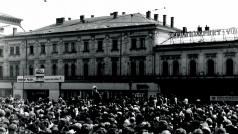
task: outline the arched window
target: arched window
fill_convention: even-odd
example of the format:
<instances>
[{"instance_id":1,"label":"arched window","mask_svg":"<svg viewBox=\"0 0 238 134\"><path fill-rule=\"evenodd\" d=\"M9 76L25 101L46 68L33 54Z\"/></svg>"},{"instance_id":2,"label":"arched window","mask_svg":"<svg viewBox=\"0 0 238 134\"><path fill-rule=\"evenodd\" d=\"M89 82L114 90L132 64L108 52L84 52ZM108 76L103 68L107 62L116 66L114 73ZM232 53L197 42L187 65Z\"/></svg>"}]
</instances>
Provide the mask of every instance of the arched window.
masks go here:
<instances>
[{"instance_id":1,"label":"arched window","mask_svg":"<svg viewBox=\"0 0 238 134\"><path fill-rule=\"evenodd\" d=\"M207 75L210 76L214 75L215 73L215 65L213 64L215 64L213 60L211 59L210 58L207 62Z\"/></svg>"},{"instance_id":2,"label":"arched window","mask_svg":"<svg viewBox=\"0 0 238 134\"><path fill-rule=\"evenodd\" d=\"M169 74L169 66L167 61L163 61L162 66L162 75L164 76L168 76Z\"/></svg>"},{"instance_id":3,"label":"arched window","mask_svg":"<svg viewBox=\"0 0 238 134\"><path fill-rule=\"evenodd\" d=\"M179 75L179 64L177 60L173 61L173 75Z\"/></svg>"},{"instance_id":4,"label":"arched window","mask_svg":"<svg viewBox=\"0 0 238 134\"><path fill-rule=\"evenodd\" d=\"M76 76L76 73L75 75L76 71L76 67L75 64L72 64L71 67L71 76Z\"/></svg>"},{"instance_id":5,"label":"arched window","mask_svg":"<svg viewBox=\"0 0 238 134\"><path fill-rule=\"evenodd\" d=\"M135 61L131 61L131 75L134 76L136 75L136 62Z\"/></svg>"},{"instance_id":6,"label":"arched window","mask_svg":"<svg viewBox=\"0 0 238 134\"><path fill-rule=\"evenodd\" d=\"M56 64L53 64L52 69L52 75L57 75L57 68Z\"/></svg>"},{"instance_id":7,"label":"arched window","mask_svg":"<svg viewBox=\"0 0 238 134\"><path fill-rule=\"evenodd\" d=\"M233 75L234 70L233 67L233 60L231 59L227 59L226 62L226 75Z\"/></svg>"},{"instance_id":8,"label":"arched window","mask_svg":"<svg viewBox=\"0 0 238 134\"><path fill-rule=\"evenodd\" d=\"M64 71L65 77L68 77L68 64L65 64L64 67Z\"/></svg>"},{"instance_id":9,"label":"arched window","mask_svg":"<svg viewBox=\"0 0 238 134\"><path fill-rule=\"evenodd\" d=\"M87 77L88 75L88 63L85 62L83 66L83 72L84 70L83 74L84 72L84 77Z\"/></svg>"},{"instance_id":10,"label":"arched window","mask_svg":"<svg viewBox=\"0 0 238 134\"><path fill-rule=\"evenodd\" d=\"M195 62L195 60L191 60L189 63L189 75L194 76L197 74L196 60Z\"/></svg>"},{"instance_id":11,"label":"arched window","mask_svg":"<svg viewBox=\"0 0 238 134\"><path fill-rule=\"evenodd\" d=\"M30 65L29 68L29 75L33 75L34 73L34 69L32 65Z\"/></svg>"},{"instance_id":12,"label":"arched window","mask_svg":"<svg viewBox=\"0 0 238 134\"><path fill-rule=\"evenodd\" d=\"M139 64L139 75L142 76L144 75L145 71L145 66L144 68L145 64L144 66L144 61L140 61Z\"/></svg>"}]
</instances>

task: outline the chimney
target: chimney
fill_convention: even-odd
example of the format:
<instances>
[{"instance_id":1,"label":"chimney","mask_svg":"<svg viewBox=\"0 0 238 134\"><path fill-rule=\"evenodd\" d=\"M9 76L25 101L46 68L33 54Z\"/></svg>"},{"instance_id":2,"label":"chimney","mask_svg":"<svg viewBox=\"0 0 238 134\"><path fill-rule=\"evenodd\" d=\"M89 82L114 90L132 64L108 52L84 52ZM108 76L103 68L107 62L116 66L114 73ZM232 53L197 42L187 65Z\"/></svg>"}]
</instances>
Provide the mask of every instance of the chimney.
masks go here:
<instances>
[{"instance_id":1,"label":"chimney","mask_svg":"<svg viewBox=\"0 0 238 134\"><path fill-rule=\"evenodd\" d=\"M71 20L71 18L68 18L68 20Z\"/></svg>"},{"instance_id":2,"label":"chimney","mask_svg":"<svg viewBox=\"0 0 238 134\"><path fill-rule=\"evenodd\" d=\"M146 14L146 18L149 19L151 18L151 11L147 11Z\"/></svg>"},{"instance_id":3,"label":"chimney","mask_svg":"<svg viewBox=\"0 0 238 134\"><path fill-rule=\"evenodd\" d=\"M157 21L158 21L158 14L154 14L154 20Z\"/></svg>"},{"instance_id":4,"label":"chimney","mask_svg":"<svg viewBox=\"0 0 238 134\"><path fill-rule=\"evenodd\" d=\"M59 25L64 23L65 19L64 17L60 18L56 18L56 25Z\"/></svg>"},{"instance_id":5,"label":"chimney","mask_svg":"<svg viewBox=\"0 0 238 134\"><path fill-rule=\"evenodd\" d=\"M206 24L205 31L209 31L210 29Z\"/></svg>"},{"instance_id":6,"label":"chimney","mask_svg":"<svg viewBox=\"0 0 238 134\"><path fill-rule=\"evenodd\" d=\"M187 31L187 27L183 27L183 31L182 31L184 35Z\"/></svg>"},{"instance_id":7,"label":"chimney","mask_svg":"<svg viewBox=\"0 0 238 134\"><path fill-rule=\"evenodd\" d=\"M197 30L198 32L202 32L202 27L198 26Z\"/></svg>"},{"instance_id":8,"label":"chimney","mask_svg":"<svg viewBox=\"0 0 238 134\"><path fill-rule=\"evenodd\" d=\"M118 14L118 12L113 12L113 19L117 18Z\"/></svg>"},{"instance_id":9,"label":"chimney","mask_svg":"<svg viewBox=\"0 0 238 134\"><path fill-rule=\"evenodd\" d=\"M163 26L166 26L166 15L163 15Z\"/></svg>"},{"instance_id":10,"label":"chimney","mask_svg":"<svg viewBox=\"0 0 238 134\"><path fill-rule=\"evenodd\" d=\"M171 28L174 28L174 17L171 17Z\"/></svg>"},{"instance_id":11,"label":"chimney","mask_svg":"<svg viewBox=\"0 0 238 134\"><path fill-rule=\"evenodd\" d=\"M13 28L13 35L14 37L17 32L17 28Z\"/></svg>"},{"instance_id":12,"label":"chimney","mask_svg":"<svg viewBox=\"0 0 238 134\"><path fill-rule=\"evenodd\" d=\"M122 12L122 15L125 15L126 13L127 12Z\"/></svg>"},{"instance_id":13,"label":"chimney","mask_svg":"<svg viewBox=\"0 0 238 134\"><path fill-rule=\"evenodd\" d=\"M94 18L94 15L91 15L91 18Z\"/></svg>"},{"instance_id":14,"label":"chimney","mask_svg":"<svg viewBox=\"0 0 238 134\"><path fill-rule=\"evenodd\" d=\"M85 22L84 17L84 15L82 15L80 16L80 20L83 24Z\"/></svg>"}]
</instances>

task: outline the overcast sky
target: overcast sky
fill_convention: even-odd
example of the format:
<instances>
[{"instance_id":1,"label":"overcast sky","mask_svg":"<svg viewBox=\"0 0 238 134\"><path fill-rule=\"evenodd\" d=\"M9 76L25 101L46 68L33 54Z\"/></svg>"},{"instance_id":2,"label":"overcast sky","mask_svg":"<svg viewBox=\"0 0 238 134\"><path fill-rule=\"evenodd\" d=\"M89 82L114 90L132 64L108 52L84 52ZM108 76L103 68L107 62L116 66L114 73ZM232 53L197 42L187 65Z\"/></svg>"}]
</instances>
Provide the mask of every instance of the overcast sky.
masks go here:
<instances>
[{"instance_id":1,"label":"overcast sky","mask_svg":"<svg viewBox=\"0 0 238 134\"><path fill-rule=\"evenodd\" d=\"M151 10L153 15L155 13L159 14L159 20L163 21L162 20L162 15L165 14L167 15L167 22L170 23L170 17L175 17L175 27L180 28L187 26L189 31L195 30L198 25L205 27L207 24L212 29L217 29L234 27L238 27L238 18L236 14L238 13L238 0L45 0L48 2L44 2L44 0L0 0L1 4L0 12L8 14L23 19L22 25L27 31L32 30L55 23L55 19L58 17L62 17L75 19L79 19L80 15L85 15L86 18L90 17L90 15L101 16L106 16L110 14L110 12L118 11L121 15L121 12L132 13L140 13L145 14L146 11ZM156 11L152 11L155 9L159 9Z\"/></svg>"}]
</instances>

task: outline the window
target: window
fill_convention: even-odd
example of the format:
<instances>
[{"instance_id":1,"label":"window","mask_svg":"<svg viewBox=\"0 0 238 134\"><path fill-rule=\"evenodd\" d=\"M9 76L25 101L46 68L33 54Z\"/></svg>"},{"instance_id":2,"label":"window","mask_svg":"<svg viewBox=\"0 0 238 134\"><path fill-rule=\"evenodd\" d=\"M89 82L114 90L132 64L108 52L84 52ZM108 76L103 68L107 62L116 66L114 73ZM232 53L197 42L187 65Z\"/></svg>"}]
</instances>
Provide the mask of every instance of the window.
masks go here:
<instances>
[{"instance_id":1,"label":"window","mask_svg":"<svg viewBox=\"0 0 238 134\"><path fill-rule=\"evenodd\" d=\"M227 59L226 62L226 75L233 75L234 71L233 66L233 60L231 59Z\"/></svg>"},{"instance_id":2,"label":"window","mask_svg":"<svg viewBox=\"0 0 238 134\"><path fill-rule=\"evenodd\" d=\"M41 46L41 54L45 54L46 53L45 49L45 45L43 43Z\"/></svg>"},{"instance_id":3,"label":"window","mask_svg":"<svg viewBox=\"0 0 238 134\"><path fill-rule=\"evenodd\" d=\"M145 38L140 38L140 49L145 49Z\"/></svg>"},{"instance_id":4,"label":"window","mask_svg":"<svg viewBox=\"0 0 238 134\"><path fill-rule=\"evenodd\" d=\"M136 62L135 61L131 61L131 75L134 76L136 75Z\"/></svg>"},{"instance_id":5,"label":"window","mask_svg":"<svg viewBox=\"0 0 238 134\"><path fill-rule=\"evenodd\" d=\"M195 60L191 60L189 63L189 73L191 76L195 76L197 72L196 61Z\"/></svg>"},{"instance_id":6,"label":"window","mask_svg":"<svg viewBox=\"0 0 238 134\"><path fill-rule=\"evenodd\" d=\"M138 48L137 47L137 40L138 39L134 38L132 39L131 40L131 50Z\"/></svg>"},{"instance_id":7,"label":"window","mask_svg":"<svg viewBox=\"0 0 238 134\"><path fill-rule=\"evenodd\" d=\"M13 77L14 76L13 72L14 68L13 65L10 65L10 77Z\"/></svg>"},{"instance_id":8,"label":"window","mask_svg":"<svg viewBox=\"0 0 238 134\"><path fill-rule=\"evenodd\" d=\"M20 55L20 50L19 46L16 46L16 55Z\"/></svg>"},{"instance_id":9,"label":"window","mask_svg":"<svg viewBox=\"0 0 238 134\"><path fill-rule=\"evenodd\" d=\"M71 67L71 76L76 76L76 73L75 75L76 71L76 67L75 64L72 64Z\"/></svg>"},{"instance_id":10,"label":"window","mask_svg":"<svg viewBox=\"0 0 238 134\"><path fill-rule=\"evenodd\" d=\"M103 50L103 40L98 40L98 45L97 52L102 52Z\"/></svg>"},{"instance_id":11,"label":"window","mask_svg":"<svg viewBox=\"0 0 238 134\"><path fill-rule=\"evenodd\" d=\"M118 71L118 58L114 57L116 58L112 58L112 76L116 76Z\"/></svg>"},{"instance_id":12,"label":"window","mask_svg":"<svg viewBox=\"0 0 238 134\"><path fill-rule=\"evenodd\" d=\"M104 66L102 62L103 61L98 61L97 68L97 76L102 76L104 71Z\"/></svg>"},{"instance_id":13,"label":"window","mask_svg":"<svg viewBox=\"0 0 238 134\"><path fill-rule=\"evenodd\" d=\"M71 45L71 52L75 53L76 51L75 42L72 42Z\"/></svg>"},{"instance_id":14,"label":"window","mask_svg":"<svg viewBox=\"0 0 238 134\"><path fill-rule=\"evenodd\" d=\"M89 42L88 41L84 41L84 48L83 52L89 52Z\"/></svg>"},{"instance_id":15,"label":"window","mask_svg":"<svg viewBox=\"0 0 238 134\"><path fill-rule=\"evenodd\" d=\"M0 49L0 57L3 57L3 49Z\"/></svg>"},{"instance_id":16,"label":"window","mask_svg":"<svg viewBox=\"0 0 238 134\"><path fill-rule=\"evenodd\" d=\"M214 69L215 65L214 67L214 61L211 59L210 58L207 62L207 75L209 76L213 76L215 73L215 67Z\"/></svg>"},{"instance_id":17,"label":"window","mask_svg":"<svg viewBox=\"0 0 238 134\"><path fill-rule=\"evenodd\" d=\"M112 42L112 51L118 51L118 40L116 39L115 38Z\"/></svg>"},{"instance_id":18,"label":"window","mask_svg":"<svg viewBox=\"0 0 238 134\"><path fill-rule=\"evenodd\" d=\"M145 64L144 66L144 61L140 61L139 64L139 75L142 76L144 75L145 71L145 66L144 68Z\"/></svg>"},{"instance_id":19,"label":"window","mask_svg":"<svg viewBox=\"0 0 238 134\"><path fill-rule=\"evenodd\" d=\"M68 74L68 64L65 64L64 67L64 73L65 77L66 77L70 76Z\"/></svg>"},{"instance_id":20,"label":"window","mask_svg":"<svg viewBox=\"0 0 238 134\"><path fill-rule=\"evenodd\" d=\"M164 76L168 76L169 74L169 66L167 61L163 61L162 66L162 75Z\"/></svg>"},{"instance_id":21,"label":"window","mask_svg":"<svg viewBox=\"0 0 238 134\"><path fill-rule=\"evenodd\" d=\"M88 62L85 62L83 66L83 71L84 75L83 73L84 77L86 77L88 76Z\"/></svg>"},{"instance_id":22,"label":"window","mask_svg":"<svg viewBox=\"0 0 238 134\"><path fill-rule=\"evenodd\" d=\"M4 67L0 66L0 78L3 78L3 68Z\"/></svg>"},{"instance_id":23,"label":"window","mask_svg":"<svg viewBox=\"0 0 238 134\"><path fill-rule=\"evenodd\" d=\"M67 53L69 52L69 43L64 43L64 52Z\"/></svg>"},{"instance_id":24,"label":"window","mask_svg":"<svg viewBox=\"0 0 238 134\"><path fill-rule=\"evenodd\" d=\"M46 67L42 64L41 66L40 64L40 68L43 69Z\"/></svg>"},{"instance_id":25,"label":"window","mask_svg":"<svg viewBox=\"0 0 238 134\"><path fill-rule=\"evenodd\" d=\"M52 53L58 53L57 48L57 44L53 44L52 46L53 48L52 49Z\"/></svg>"},{"instance_id":26,"label":"window","mask_svg":"<svg viewBox=\"0 0 238 134\"><path fill-rule=\"evenodd\" d=\"M19 66L17 64L15 67L16 71L15 69L16 75L17 76L19 76Z\"/></svg>"},{"instance_id":27,"label":"window","mask_svg":"<svg viewBox=\"0 0 238 134\"><path fill-rule=\"evenodd\" d=\"M14 55L14 47L10 47L10 55Z\"/></svg>"},{"instance_id":28,"label":"window","mask_svg":"<svg viewBox=\"0 0 238 134\"><path fill-rule=\"evenodd\" d=\"M30 54L33 55L34 53L34 46L31 45L30 48Z\"/></svg>"},{"instance_id":29,"label":"window","mask_svg":"<svg viewBox=\"0 0 238 134\"><path fill-rule=\"evenodd\" d=\"M179 64L177 60L176 60L174 61L173 62L173 75L176 75L174 76L179 75Z\"/></svg>"},{"instance_id":30,"label":"window","mask_svg":"<svg viewBox=\"0 0 238 134\"><path fill-rule=\"evenodd\" d=\"M53 64L52 69L52 75L57 75L57 65L55 64Z\"/></svg>"},{"instance_id":31,"label":"window","mask_svg":"<svg viewBox=\"0 0 238 134\"><path fill-rule=\"evenodd\" d=\"M34 74L34 70L33 65L30 65L29 68L29 75L33 75Z\"/></svg>"}]
</instances>

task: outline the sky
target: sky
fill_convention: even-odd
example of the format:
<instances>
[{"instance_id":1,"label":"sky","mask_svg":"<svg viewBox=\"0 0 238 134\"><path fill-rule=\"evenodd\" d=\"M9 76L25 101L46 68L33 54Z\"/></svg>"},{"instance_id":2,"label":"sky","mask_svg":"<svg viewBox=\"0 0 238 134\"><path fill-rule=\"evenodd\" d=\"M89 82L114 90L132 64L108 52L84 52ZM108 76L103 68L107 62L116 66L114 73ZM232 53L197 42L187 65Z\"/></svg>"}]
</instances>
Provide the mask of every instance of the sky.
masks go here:
<instances>
[{"instance_id":1,"label":"sky","mask_svg":"<svg viewBox=\"0 0 238 134\"><path fill-rule=\"evenodd\" d=\"M159 20L162 21L162 17L165 13L167 16L167 23L171 24L170 23L170 17L175 17L174 23L175 27L182 29L182 27L187 27L188 31L192 31L196 30L198 26L204 27L207 25L212 29L221 29L225 28L238 27L238 18L235 13L238 13L238 7L237 9L238 1L236 0L45 0L24 0L0 0L1 4L0 12L19 18L23 19L22 23L22 27L27 31L32 30L49 25L55 23L56 18L62 17L74 19L79 19L81 15L85 15L86 19L92 15L96 16L108 16L111 12L118 11L119 15L120 14L125 11L127 14L136 13L140 13L145 14L148 10L152 11L152 15L155 14L159 14ZM158 9L156 11L153 9Z\"/></svg>"}]
</instances>

